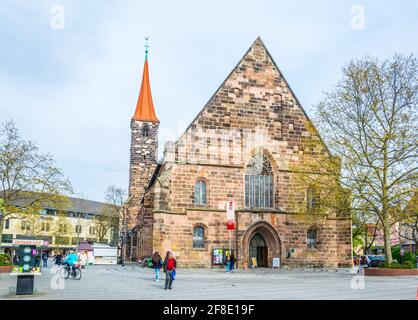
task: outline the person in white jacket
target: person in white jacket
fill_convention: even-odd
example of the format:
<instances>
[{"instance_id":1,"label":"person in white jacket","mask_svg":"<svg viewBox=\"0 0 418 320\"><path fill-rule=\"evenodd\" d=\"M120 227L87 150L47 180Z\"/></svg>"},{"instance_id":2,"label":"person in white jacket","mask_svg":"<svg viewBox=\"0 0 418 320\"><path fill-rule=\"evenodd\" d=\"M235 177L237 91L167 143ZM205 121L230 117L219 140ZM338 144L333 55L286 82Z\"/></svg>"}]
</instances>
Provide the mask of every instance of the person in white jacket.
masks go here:
<instances>
[{"instance_id":1,"label":"person in white jacket","mask_svg":"<svg viewBox=\"0 0 418 320\"><path fill-rule=\"evenodd\" d=\"M79 256L80 264L82 269L86 269L85 268L87 261L87 256L85 252L82 252Z\"/></svg>"}]
</instances>

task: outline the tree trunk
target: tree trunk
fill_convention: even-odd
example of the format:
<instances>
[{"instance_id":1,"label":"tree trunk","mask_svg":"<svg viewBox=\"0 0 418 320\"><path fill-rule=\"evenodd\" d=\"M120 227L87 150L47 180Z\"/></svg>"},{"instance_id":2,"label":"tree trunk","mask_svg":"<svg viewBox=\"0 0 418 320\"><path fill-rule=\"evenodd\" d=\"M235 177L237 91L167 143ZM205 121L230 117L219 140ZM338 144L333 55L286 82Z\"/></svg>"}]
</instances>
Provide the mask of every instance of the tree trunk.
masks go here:
<instances>
[{"instance_id":1,"label":"tree trunk","mask_svg":"<svg viewBox=\"0 0 418 320\"><path fill-rule=\"evenodd\" d=\"M78 233L77 231L77 247L80 241L80 235L79 226L77 229Z\"/></svg>"},{"instance_id":2,"label":"tree trunk","mask_svg":"<svg viewBox=\"0 0 418 320\"><path fill-rule=\"evenodd\" d=\"M392 262L391 242L390 236L391 236L390 224L386 221L385 221L384 226L384 244L385 260L387 264L391 264Z\"/></svg>"},{"instance_id":3,"label":"tree trunk","mask_svg":"<svg viewBox=\"0 0 418 320\"><path fill-rule=\"evenodd\" d=\"M0 222L0 253L3 253L4 251L3 247L2 249L1 246L2 241L3 227L3 222L4 224L3 220L4 221L1 217Z\"/></svg>"},{"instance_id":4,"label":"tree trunk","mask_svg":"<svg viewBox=\"0 0 418 320\"><path fill-rule=\"evenodd\" d=\"M367 253L367 248L368 242L367 244L368 240L367 242L368 238L368 232L367 227L365 231L365 236L364 247L363 254L366 255Z\"/></svg>"}]
</instances>

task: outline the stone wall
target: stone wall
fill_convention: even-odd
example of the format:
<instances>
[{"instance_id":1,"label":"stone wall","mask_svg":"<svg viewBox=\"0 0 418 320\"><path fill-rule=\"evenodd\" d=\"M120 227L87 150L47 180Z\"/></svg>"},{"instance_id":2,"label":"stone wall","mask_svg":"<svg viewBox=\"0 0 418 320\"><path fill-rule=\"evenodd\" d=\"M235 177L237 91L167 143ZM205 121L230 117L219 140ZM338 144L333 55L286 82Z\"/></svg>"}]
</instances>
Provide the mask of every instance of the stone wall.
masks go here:
<instances>
[{"instance_id":1,"label":"stone wall","mask_svg":"<svg viewBox=\"0 0 418 320\"><path fill-rule=\"evenodd\" d=\"M238 248L237 254L239 267L247 267L249 262L248 249L249 241L254 233L261 233L268 243L268 262L271 267L272 257L280 257L282 266L297 267L303 266L308 267L334 267L351 265L351 252L343 264L339 253L340 249L351 250L350 243L344 247L340 246L338 235L336 231L337 225L335 220L324 219L316 223L318 244L316 249L307 248L306 236L308 228L312 227L312 224L302 221L297 217L288 214L268 213L238 212L237 217L237 230L232 231L232 248ZM154 213L153 250L164 253L168 250L174 253L178 261L179 266L186 267L211 267L211 253L213 248L229 248L230 242L230 231L226 230L226 215L224 211L204 211L190 210L185 214L174 214L158 211ZM205 231L205 248L193 248L193 230L194 226L202 226ZM263 228L271 226L277 236L277 248L274 247L274 237L268 235Z\"/></svg>"}]
</instances>

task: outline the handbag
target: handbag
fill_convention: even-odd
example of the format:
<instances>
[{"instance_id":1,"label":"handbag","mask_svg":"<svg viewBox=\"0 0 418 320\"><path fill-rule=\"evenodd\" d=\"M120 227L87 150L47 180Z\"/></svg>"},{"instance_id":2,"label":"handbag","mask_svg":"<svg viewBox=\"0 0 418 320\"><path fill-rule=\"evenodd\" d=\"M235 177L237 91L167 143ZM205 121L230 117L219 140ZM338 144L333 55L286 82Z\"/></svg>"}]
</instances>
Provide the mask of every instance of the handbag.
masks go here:
<instances>
[{"instance_id":1,"label":"handbag","mask_svg":"<svg viewBox=\"0 0 418 320\"><path fill-rule=\"evenodd\" d=\"M175 268L172 272L172 280L174 281L176 278L176 270Z\"/></svg>"}]
</instances>

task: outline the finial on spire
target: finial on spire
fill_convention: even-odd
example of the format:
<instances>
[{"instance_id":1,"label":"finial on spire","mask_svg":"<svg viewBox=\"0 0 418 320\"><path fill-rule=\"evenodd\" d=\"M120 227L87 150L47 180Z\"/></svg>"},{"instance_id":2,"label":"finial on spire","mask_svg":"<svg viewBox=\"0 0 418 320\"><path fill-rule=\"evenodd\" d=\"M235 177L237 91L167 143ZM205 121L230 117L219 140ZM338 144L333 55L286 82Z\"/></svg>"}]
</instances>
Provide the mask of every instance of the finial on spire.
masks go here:
<instances>
[{"instance_id":1,"label":"finial on spire","mask_svg":"<svg viewBox=\"0 0 418 320\"><path fill-rule=\"evenodd\" d=\"M147 60L148 54L148 49L150 46L148 44L149 37L145 37L145 46L144 44L145 50L145 60Z\"/></svg>"},{"instance_id":2,"label":"finial on spire","mask_svg":"<svg viewBox=\"0 0 418 320\"><path fill-rule=\"evenodd\" d=\"M141 86L136 108L135 113L132 119L136 121L144 121L149 122L160 123L155 113L152 97L149 76L149 68L147 58L149 45L148 44L149 37L145 37L145 57L143 73Z\"/></svg>"}]
</instances>

